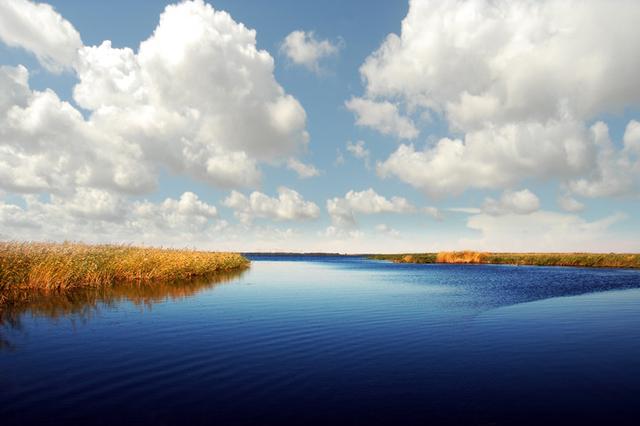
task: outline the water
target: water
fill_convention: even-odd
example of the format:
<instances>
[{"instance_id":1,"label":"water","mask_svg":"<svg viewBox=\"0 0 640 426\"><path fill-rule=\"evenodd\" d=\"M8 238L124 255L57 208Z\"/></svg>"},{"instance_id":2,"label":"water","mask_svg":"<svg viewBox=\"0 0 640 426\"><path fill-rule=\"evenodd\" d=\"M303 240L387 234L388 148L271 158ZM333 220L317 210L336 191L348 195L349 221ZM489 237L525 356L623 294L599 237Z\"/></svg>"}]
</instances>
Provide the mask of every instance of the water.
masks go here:
<instances>
[{"instance_id":1,"label":"water","mask_svg":"<svg viewBox=\"0 0 640 426\"><path fill-rule=\"evenodd\" d=\"M346 257L254 257L250 271L207 282L83 292L39 299L3 313L0 335L0 424L54 424L111 425L119 423L188 424L521 424L564 423L637 424L640 411L640 271L505 266L403 265Z\"/></svg>"}]
</instances>

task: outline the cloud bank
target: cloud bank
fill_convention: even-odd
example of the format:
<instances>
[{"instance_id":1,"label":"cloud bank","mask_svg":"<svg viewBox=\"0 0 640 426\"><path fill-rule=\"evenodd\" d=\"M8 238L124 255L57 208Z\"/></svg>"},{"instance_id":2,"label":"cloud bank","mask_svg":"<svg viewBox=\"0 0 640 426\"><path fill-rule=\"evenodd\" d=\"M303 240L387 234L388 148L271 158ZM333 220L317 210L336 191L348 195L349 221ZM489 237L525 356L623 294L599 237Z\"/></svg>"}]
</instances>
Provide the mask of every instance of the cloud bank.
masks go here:
<instances>
[{"instance_id":1,"label":"cloud bank","mask_svg":"<svg viewBox=\"0 0 640 426\"><path fill-rule=\"evenodd\" d=\"M343 43L334 43L326 39L322 40L318 40L312 31L308 32L299 30L296 30L287 35L280 46L280 51L288 58L291 63L307 68L309 70L319 74L323 71L320 62L325 58L337 55Z\"/></svg>"},{"instance_id":2,"label":"cloud bank","mask_svg":"<svg viewBox=\"0 0 640 426\"><path fill-rule=\"evenodd\" d=\"M638 194L638 158L630 153L637 149L636 124L629 122L623 149L610 141L605 123L588 124L602 114L616 112L640 104L640 89L634 76L640 68L640 38L635 24L640 18L640 3L630 0L613 2L489 0L462 1L456 0L432 1L412 0L400 34L389 34L380 47L366 59L360 69L365 86L364 99L354 98L346 103L357 115L357 124L370 126L384 133L409 138L418 131L400 131L372 112L381 105L387 105L383 119L394 123L402 110L412 114L440 117L454 135L421 146L403 144L377 167L380 176L397 178L432 196L461 193L469 189L498 189L513 186L526 179L556 179L577 195L587 197Z\"/></svg>"}]
</instances>

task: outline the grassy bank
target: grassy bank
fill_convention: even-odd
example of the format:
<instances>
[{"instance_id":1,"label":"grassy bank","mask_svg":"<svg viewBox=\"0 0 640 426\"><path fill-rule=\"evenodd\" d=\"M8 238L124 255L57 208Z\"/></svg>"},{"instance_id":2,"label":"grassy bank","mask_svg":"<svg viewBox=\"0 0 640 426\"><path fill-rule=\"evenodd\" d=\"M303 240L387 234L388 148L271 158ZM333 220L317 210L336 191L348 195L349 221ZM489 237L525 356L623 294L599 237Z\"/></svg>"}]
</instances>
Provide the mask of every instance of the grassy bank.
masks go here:
<instances>
[{"instance_id":1,"label":"grassy bank","mask_svg":"<svg viewBox=\"0 0 640 426\"><path fill-rule=\"evenodd\" d=\"M115 245L90 245L74 243L55 244L51 243L28 243L10 242L0 244L0 296L8 290L23 289L61 290L85 287L95 287L125 282L165 282L202 277L221 271L229 271L247 267L249 262L240 254L138 247Z\"/></svg>"},{"instance_id":2,"label":"grassy bank","mask_svg":"<svg viewBox=\"0 0 640 426\"><path fill-rule=\"evenodd\" d=\"M464 264L502 264L548 266L602 267L607 268L640 268L640 254L626 254L610 253L606 254L594 253L498 253L467 251L460 251L456 252L421 253L407 254L377 255L369 256L374 259L392 261L398 263L441 263Z\"/></svg>"}]
</instances>

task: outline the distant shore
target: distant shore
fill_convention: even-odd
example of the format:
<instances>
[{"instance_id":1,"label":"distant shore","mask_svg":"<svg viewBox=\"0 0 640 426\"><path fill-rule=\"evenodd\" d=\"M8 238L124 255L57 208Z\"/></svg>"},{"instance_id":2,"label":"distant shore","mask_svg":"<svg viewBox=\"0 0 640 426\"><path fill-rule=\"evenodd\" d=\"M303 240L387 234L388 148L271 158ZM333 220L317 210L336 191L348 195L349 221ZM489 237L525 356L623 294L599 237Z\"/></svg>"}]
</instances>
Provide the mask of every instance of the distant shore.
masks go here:
<instances>
[{"instance_id":1,"label":"distant shore","mask_svg":"<svg viewBox=\"0 0 640 426\"><path fill-rule=\"evenodd\" d=\"M408 263L431 264L435 263L454 264L498 264L544 266L563 266L605 268L640 268L640 254L606 253L509 253L466 251L456 251L454 252L422 253L392 254L376 254L366 256L372 259L390 261L397 263Z\"/></svg>"}]
</instances>

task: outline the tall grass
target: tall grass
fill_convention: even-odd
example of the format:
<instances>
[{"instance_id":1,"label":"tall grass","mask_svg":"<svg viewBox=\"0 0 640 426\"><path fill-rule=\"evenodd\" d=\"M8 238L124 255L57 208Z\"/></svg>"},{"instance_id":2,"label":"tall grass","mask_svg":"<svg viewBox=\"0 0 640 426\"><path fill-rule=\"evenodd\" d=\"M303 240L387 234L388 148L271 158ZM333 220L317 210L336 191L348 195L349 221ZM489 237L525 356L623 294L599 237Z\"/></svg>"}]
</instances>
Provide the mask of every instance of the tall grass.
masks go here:
<instances>
[{"instance_id":1,"label":"tall grass","mask_svg":"<svg viewBox=\"0 0 640 426\"><path fill-rule=\"evenodd\" d=\"M549 266L603 267L614 268L640 268L640 254L602 253L494 253L470 251L457 251L453 252L447 252L412 254L378 255L371 256L373 259L388 260L399 263L443 263L466 264L503 264Z\"/></svg>"},{"instance_id":2,"label":"tall grass","mask_svg":"<svg viewBox=\"0 0 640 426\"><path fill-rule=\"evenodd\" d=\"M61 290L83 287L94 287L124 282L134 282L173 281L205 276L220 271L228 271L248 266L249 262L239 254L183 250L137 247L122 245L91 245L76 243L62 243L5 242L0 244L0 298L4 291L11 289L28 289Z\"/></svg>"},{"instance_id":3,"label":"tall grass","mask_svg":"<svg viewBox=\"0 0 640 426\"><path fill-rule=\"evenodd\" d=\"M466 264L473 263L486 263L489 259L489 254L484 252L464 251L459 252L441 252L437 253L436 258L436 263L462 263Z\"/></svg>"}]
</instances>

